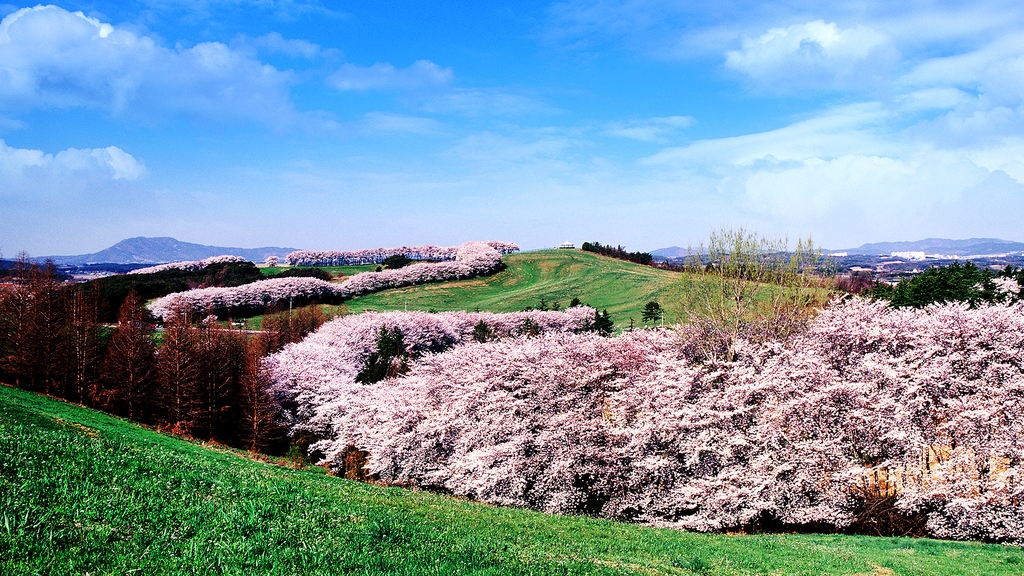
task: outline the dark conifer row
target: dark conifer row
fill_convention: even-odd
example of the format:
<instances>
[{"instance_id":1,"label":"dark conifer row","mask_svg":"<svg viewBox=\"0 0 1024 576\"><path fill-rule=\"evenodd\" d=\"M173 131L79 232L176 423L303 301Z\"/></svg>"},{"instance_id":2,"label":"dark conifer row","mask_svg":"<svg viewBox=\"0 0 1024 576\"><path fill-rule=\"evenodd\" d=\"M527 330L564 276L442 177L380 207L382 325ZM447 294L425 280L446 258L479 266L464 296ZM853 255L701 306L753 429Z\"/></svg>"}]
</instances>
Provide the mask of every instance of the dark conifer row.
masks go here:
<instances>
[{"instance_id":1,"label":"dark conifer row","mask_svg":"<svg viewBox=\"0 0 1024 576\"><path fill-rule=\"evenodd\" d=\"M644 265L649 265L653 262L653 257L650 253L640 252L627 252L621 245L614 247L607 245L602 245L598 242L584 242L581 247L582 250L599 254Z\"/></svg>"}]
</instances>

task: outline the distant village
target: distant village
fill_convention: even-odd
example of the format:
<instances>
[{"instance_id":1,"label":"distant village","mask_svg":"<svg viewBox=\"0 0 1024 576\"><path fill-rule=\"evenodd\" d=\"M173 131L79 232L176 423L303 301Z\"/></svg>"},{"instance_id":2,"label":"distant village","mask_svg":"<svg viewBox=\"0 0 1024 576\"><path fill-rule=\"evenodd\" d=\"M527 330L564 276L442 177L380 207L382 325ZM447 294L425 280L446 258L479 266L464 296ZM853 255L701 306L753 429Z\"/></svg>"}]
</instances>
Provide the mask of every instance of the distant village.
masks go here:
<instances>
[{"instance_id":1,"label":"distant village","mask_svg":"<svg viewBox=\"0 0 1024 576\"><path fill-rule=\"evenodd\" d=\"M903 279L914 276L933 266L943 266L958 262L971 261L980 268L990 268L994 270L1002 270L1007 266L1024 266L1024 251L996 254L960 255L936 254L927 254L922 251L899 251L884 255L850 254L846 252L833 252L829 254L836 267L837 275L841 277L851 277L857 275L870 275L873 279L888 283L896 283Z\"/></svg>"}]
</instances>

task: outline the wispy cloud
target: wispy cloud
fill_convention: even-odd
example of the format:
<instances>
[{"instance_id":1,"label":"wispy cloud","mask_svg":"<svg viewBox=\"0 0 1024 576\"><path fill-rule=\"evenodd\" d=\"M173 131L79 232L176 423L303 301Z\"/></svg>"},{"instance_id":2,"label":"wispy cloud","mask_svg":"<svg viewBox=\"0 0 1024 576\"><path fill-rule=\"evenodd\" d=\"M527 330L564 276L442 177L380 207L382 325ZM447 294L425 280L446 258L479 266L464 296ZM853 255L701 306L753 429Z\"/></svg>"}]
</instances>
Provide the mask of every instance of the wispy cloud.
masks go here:
<instances>
[{"instance_id":1,"label":"wispy cloud","mask_svg":"<svg viewBox=\"0 0 1024 576\"><path fill-rule=\"evenodd\" d=\"M667 117L655 117L647 119L615 122L609 123L605 130L606 134L614 136L649 142L665 142L669 136L680 129L690 127L696 120L690 116L669 116Z\"/></svg>"},{"instance_id":2,"label":"wispy cloud","mask_svg":"<svg viewBox=\"0 0 1024 576\"><path fill-rule=\"evenodd\" d=\"M443 125L435 119L400 114L381 112L371 112L363 115L359 123L361 132L372 135L379 134L401 134L435 135L443 132Z\"/></svg>"},{"instance_id":3,"label":"wispy cloud","mask_svg":"<svg viewBox=\"0 0 1024 576\"><path fill-rule=\"evenodd\" d=\"M410 105L429 113L456 114L473 117L488 116L504 117L535 113L546 114L557 112L555 108L538 98L530 95L522 94L500 88L452 88L447 90L426 94L416 94L409 97Z\"/></svg>"},{"instance_id":4,"label":"wispy cloud","mask_svg":"<svg viewBox=\"0 0 1024 576\"><path fill-rule=\"evenodd\" d=\"M398 91L440 87L450 84L454 75L451 68L443 68L428 60L417 60L407 68L398 68L389 63L376 63L366 68L349 63L344 64L336 71L327 77L326 82L337 90L346 91L390 90Z\"/></svg>"},{"instance_id":5,"label":"wispy cloud","mask_svg":"<svg viewBox=\"0 0 1024 576\"><path fill-rule=\"evenodd\" d=\"M293 58L303 58L309 60L313 60L321 56L323 49L317 44L301 39L287 39L277 32L273 32L251 39L250 43L259 50L272 54L281 54Z\"/></svg>"}]
</instances>

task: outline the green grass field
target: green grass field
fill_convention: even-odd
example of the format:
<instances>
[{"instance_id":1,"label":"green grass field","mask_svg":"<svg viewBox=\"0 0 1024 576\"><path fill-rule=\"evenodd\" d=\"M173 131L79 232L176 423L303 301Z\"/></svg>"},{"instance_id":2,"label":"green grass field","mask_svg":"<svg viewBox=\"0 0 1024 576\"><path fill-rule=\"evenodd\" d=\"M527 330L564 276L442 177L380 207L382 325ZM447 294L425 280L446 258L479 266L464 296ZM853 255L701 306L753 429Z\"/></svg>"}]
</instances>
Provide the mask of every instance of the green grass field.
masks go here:
<instances>
[{"instance_id":1,"label":"green grass field","mask_svg":"<svg viewBox=\"0 0 1024 576\"><path fill-rule=\"evenodd\" d=\"M356 483L326 475L320 470L295 470L255 461L229 450L206 447L160 434L94 411L0 385L0 574L96 575L115 574L683 574L900 574L1022 574L1024 554L1019 548L928 540L817 535L708 535L488 506L421 492Z\"/></svg>"},{"instance_id":2,"label":"green grass field","mask_svg":"<svg viewBox=\"0 0 1024 576\"><path fill-rule=\"evenodd\" d=\"M607 309L619 328L628 327L631 317L637 326L641 326L641 311L646 303L653 300L665 305L678 285L680 274L581 251L559 250L546 250L514 254L504 257L507 269L492 276L461 281L432 284L389 290L355 298L346 303L352 313L370 310L456 310L501 312L520 311L528 307L537 308L542 297L550 305L556 300L563 308L576 296L584 303L601 310ZM670 309L666 314L666 324L675 321Z\"/></svg>"}]
</instances>

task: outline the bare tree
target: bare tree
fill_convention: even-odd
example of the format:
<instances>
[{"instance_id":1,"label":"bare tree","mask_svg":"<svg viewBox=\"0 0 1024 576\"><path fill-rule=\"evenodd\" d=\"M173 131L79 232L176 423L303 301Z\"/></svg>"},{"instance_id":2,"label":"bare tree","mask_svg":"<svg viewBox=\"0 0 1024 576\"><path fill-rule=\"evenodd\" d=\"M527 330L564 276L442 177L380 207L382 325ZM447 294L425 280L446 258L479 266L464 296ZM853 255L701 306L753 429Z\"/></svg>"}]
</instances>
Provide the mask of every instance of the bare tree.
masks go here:
<instances>
[{"instance_id":1,"label":"bare tree","mask_svg":"<svg viewBox=\"0 0 1024 576\"><path fill-rule=\"evenodd\" d=\"M221 329L211 317L197 326L196 359L198 368L196 383L196 408L193 413L197 434L205 438L226 441L231 440L230 416L239 382L244 371L245 359L244 344L240 341L243 337L232 334L227 330Z\"/></svg>"},{"instance_id":2,"label":"bare tree","mask_svg":"<svg viewBox=\"0 0 1024 576\"><path fill-rule=\"evenodd\" d=\"M72 290L66 299L68 307L67 318L70 359L69 366L67 398L85 404L93 404L98 394L98 375L101 356L100 331L98 320L99 304L97 294L76 288Z\"/></svg>"},{"instance_id":3,"label":"bare tree","mask_svg":"<svg viewBox=\"0 0 1024 576\"><path fill-rule=\"evenodd\" d=\"M177 310L164 325L163 340L157 360L157 386L156 399L160 407L159 422L176 433L190 435L194 427L194 416L197 394L196 389L200 366L197 358L198 346L198 336L187 310Z\"/></svg>"},{"instance_id":4,"label":"bare tree","mask_svg":"<svg viewBox=\"0 0 1024 576\"><path fill-rule=\"evenodd\" d=\"M114 411L134 420L144 420L151 405L156 362L152 327L145 320L145 312L142 301L132 290L120 307L118 324L109 344L109 350L105 364L104 374L107 385L107 404Z\"/></svg>"},{"instance_id":5,"label":"bare tree","mask_svg":"<svg viewBox=\"0 0 1024 576\"><path fill-rule=\"evenodd\" d=\"M245 373L240 383L237 397L238 413L237 440L240 446L251 451L260 451L281 437L282 431L277 422L279 405L270 392L271 381L269 375L262 367L261 356L267 345L261 338L247 340Z\"/></svg>"},{"instance_id":6,"label":"bare tree","mask_svg":"<svg viewBox=\"0 0 1024 576\"><path fill-rule=\"evenodd\" d=\"M762 339L785 337L804 324L819 306L827 302L831 292L831 264L809 240L799 239L794 250L790 253L787 238L773 238L740 228L735 230L725 229L711 233L708 244L691 251L681 283L677 305L682 319L692 328L702 332L702 337L695 340L701 348L699 352L707 359L733 361L734 344L739 337Z\"/></svg>"},{"instance_id":7,"label":"bare tree","mask_svg":"<svg viewBox=\"0 0 1024 576\"><path fill-rule=\"evenodd\" d=\"M18 257L11 275L14 286L7 290L3 299L0 324L0 349L5 371L11 375L18 386L64 397L69 366L65 297L61 280L52 261L42 266L33 263L24 252Z\"/></svg>"}]
</instances>

